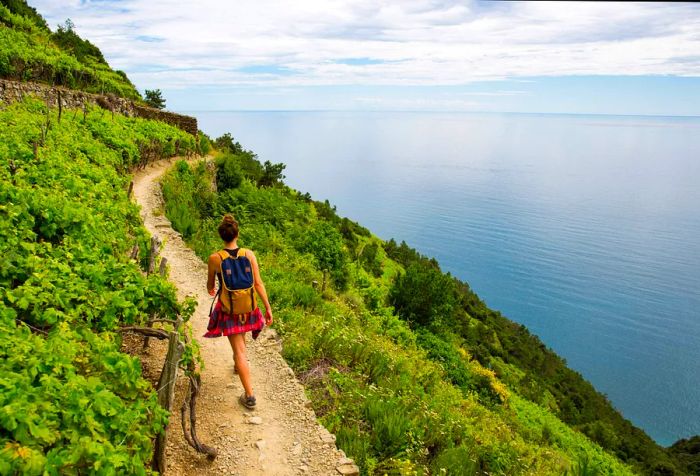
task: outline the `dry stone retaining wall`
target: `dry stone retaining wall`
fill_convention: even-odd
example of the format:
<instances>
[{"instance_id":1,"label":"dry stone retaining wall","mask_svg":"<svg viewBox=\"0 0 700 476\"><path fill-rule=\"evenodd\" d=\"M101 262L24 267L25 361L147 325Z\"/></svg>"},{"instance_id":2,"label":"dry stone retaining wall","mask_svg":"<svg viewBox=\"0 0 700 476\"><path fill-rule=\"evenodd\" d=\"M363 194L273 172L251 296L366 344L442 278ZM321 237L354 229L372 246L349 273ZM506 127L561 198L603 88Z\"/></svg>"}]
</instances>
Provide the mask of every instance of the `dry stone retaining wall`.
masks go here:
<instances>
[{"instance_id":1,"label":"dry stone retaining wall","mask_svg":"<svg viewBox=\"0 0 700 476\"><path fill-rule=\"evenodd\" d=\"M4 79L0 79L0 103L9 104L19 100L28 95L34 95L47 101L50 107L58 107L59 99L63 108L69 109L82 108L85 103L95 104L105 109L128 116L157 120L170 124L196 136L198 128L196 118L157 109L138 104L131 100L111 95L101 95L33 82L21 82Z\"/></svg>"}]
</instances>

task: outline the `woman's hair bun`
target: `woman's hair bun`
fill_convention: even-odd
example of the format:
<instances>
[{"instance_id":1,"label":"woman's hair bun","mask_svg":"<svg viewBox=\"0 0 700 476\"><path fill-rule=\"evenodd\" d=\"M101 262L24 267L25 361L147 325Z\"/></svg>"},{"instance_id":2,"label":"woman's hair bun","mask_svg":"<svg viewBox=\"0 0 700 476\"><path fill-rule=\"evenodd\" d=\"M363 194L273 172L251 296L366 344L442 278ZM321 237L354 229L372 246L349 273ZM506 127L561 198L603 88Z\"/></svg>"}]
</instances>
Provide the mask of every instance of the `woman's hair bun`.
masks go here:
<instances>
[{"instance_id":1,"label":"woman's hair bun","mask_svg":"<svg viewBox=\"0 0 700 476\"><path fill-rule=\"evenodd\" d=\"M235 219L232 214L226 214L223 218L218 228L219 234L222 239L226 242L230 242L231 241L238 236L239 231L239 227L238 223Z\"/></svg>"}]
</instances>

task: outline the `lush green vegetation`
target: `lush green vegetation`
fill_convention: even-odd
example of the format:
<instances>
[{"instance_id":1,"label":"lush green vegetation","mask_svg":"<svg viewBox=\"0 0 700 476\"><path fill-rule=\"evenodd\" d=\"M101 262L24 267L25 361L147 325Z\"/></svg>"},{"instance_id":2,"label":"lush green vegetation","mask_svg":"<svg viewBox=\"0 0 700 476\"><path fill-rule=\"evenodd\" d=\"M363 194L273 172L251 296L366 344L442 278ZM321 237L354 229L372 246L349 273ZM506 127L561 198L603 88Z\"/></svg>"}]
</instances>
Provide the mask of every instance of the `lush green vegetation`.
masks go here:
<instances>
[{"instance_id":1,"label":"lush green vegetation","mask_svg":"<svg viewBox=\"0 0 700 476\"><path fill-rule=\"evenodd\" d=\"M673 444L669 450L678 460L681 464L685 465L689 473L693 475L700 475L700 434L691 438L686 439L682 439Z\"/></svg>"},{"instance_id":2,"label":"lush green vegetation","mask_svg":"<svg viewBox=\"0 0 700 476\"><path fill-rule=\"evenodd\" d=\"M194 151L195 138L167 124L109 114L97 108L84 112L64 111L60 122L56 111L48 111L42 100L28 99L0 110L0 237L0 254L3 258L0 270L0 474L82 474L90 472L109 474L144 474L152 453L151 441L163 428L167 415L157 404L153 387L142 378L139 360L120 352L120 336L113 331L122 324L141 324L148 316L187 317L192 308L177 302L174 287L162 277L144 274L150 243L136 207L126 196L130 178L125 172L147 160ZM137 260L129 259L134 245L140 246Z\"/></svg>"},{"instance_id":3,"label":"lush green vegetation","mask_svg":"<svg viewBox=\"0 0 700 476\"><path fill-rule=\"evenodd\" d=\"M327 202L318 202L285 186L278 179L272 186L259 183L261 164L228 135L215 141L221 153L213 163L199 162L192 166L180 161L162 181L167 215L203 260L220 245L215 229L223 213L233 213L241 224L241 244L256 250L278 320L277 326L285 339L284 355L306 385L316 411L325 425L338 436L338 443L369 474L628 474L636 472L583 433L566 424L557 409L576 394L550 391L550 381L530 375L546 362L584 388L588 384L523 328L488 310L466 285L440 272L438 265L403 244L384 243L355 223L339 217ZM647 464L629 459L639 471L652 472ZM326 270L331 284L321 290ZM667 455L654 444L662 459ZM534 384L540 385L536 399Z\"/></svg>"},{"instance_id":4,"label":"lush green vegetation","mask_svg":"<svg viewBox=\"0 0 700 476\"><path fill-rule=\"evenodd\" d=\"M524 397L550 410L566 423L585 434L605 448L613 452L621 459L650 474L675 474L676 466L665 450L659 446L641 430L635 427L613 408L609 401L579 374L568 368L563 360L545 346L523 326L516 324L486 306L467 284L440 272L437 263L418 254L406 245L390 241L385 244L385 251L406 268L406 273L395 281L389 296L397 311L415 327L426 329L443 339L469 349L472 355L483 365L493 369L501 380Z\"/></svg>"},{"instance_id":5,"label":"lush green vegetation","mask_svg":"<svg viewBox=\"0 0 700 476\"><path fill-rule=\"evenodd\" d=\"M486 307L467 285L440 271L439 265L402 243L380 241L360 225L337 215L334 207L283 186L285 164L261 163L228 134L212 142L219 152L216 163L178 164L163 182L167 216L203 259L220 245L215 230L222 213L233 212L242 224L242 243L257 250L285 340L285 356L306 384L318 415L367 474L685 474L698 474L698 439L682 440L666 452L622 417L595 389L525 329ZM139 324L149 315L188 317L190 307L177 302L173 287L160 277L143 275L149 242L136 208L127 198L128 170L151 160L178 154L210 151L212 141L202 133L198 140L165 124L107 114L102 110L64 111L61 119L36 99L0 109L0 248L3 258L0 276L0 474L80 474L88 472L145 474L153 439L167 420L136 360L119 352L120 340L114 330L122 324ZM52 33L42 18L22 0L0 0L0 77L38 81L137 99L139 95L124 73L110 69L98 48L76 34L70 21ZM138 243L140 255L133 261L128 253Z\"/></svg>"},{"instance_id":6,"label":"lush green vegetation","mask_svg":"<svg viewBox=\"0 0 700 476\"><path fill-rule=\"evenodd\" d=\"M26 81L37 81L95 93L109 93L132 99L142 99L134 86L123 72L112 70L106 62L100 50L89 41L81 39L75 32L72 24L69 19L52 34L45 22L34 10L21 0L3 0L0 4L0 77Z\"/></svg>"}]
</instances>

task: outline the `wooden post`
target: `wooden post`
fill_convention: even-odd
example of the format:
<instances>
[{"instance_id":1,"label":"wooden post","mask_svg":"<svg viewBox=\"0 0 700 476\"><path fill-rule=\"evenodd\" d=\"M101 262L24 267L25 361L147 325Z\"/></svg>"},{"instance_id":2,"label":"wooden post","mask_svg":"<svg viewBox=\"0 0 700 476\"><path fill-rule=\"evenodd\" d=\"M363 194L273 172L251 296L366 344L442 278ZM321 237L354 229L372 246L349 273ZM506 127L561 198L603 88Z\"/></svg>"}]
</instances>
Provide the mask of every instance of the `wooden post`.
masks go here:
<instances>
[{"instance_id":1,"label":"wooden post","mask_svg":"<svg viewBox=\"0 0 700 476\"><path fill-rule=\"evenodd\" d=\"M58 112L58 123L60 123L62 114L62 102L61 91L59 88L57 91Z\"/></svg>"},{"instance_id":2,"label":"wooden post","mask_svg":"<svg viewBox=\"0 0 700 476\"><path fill-rule=\"evenodd\" d=\"M133 190L134 184L134 183L132 180L129 185L128 192L128 197L131 198Z\"/></svg>"},{"instance_id":3,"label":"wooden post","mask_svg":"<svg viewBox=\"0 0 700 476\"><path fill-rule=\"evenodd\" d=\"M155 270L156 265L156 261L159 254L162 242L158 237L154 235L151 239L151 243L150 258L149 263L148 274L152 274Z\"/></svg>"},{"instance_id":4,"label":"wooden post","mask_svg":"<svg viewBox=\"0 0 700 476\"><path fill-rule=\"evenodd\" d=\"M159 274L164 277L165 277L167 269L167 258L163 257L162 256L160 263L159 270Z\"/></svg>"},{"instance_id":5,"label":"wooden post","mask_svg":"<svg viewBox=\"0 0 700 476\"><path fill-rule=\"evenodd\" d=\"M167 258L163 257L161 259L159 271L160 275L164 277L166 273L167 267ZM145 336L143 344L143 349L148 349L150 341L148 336ZM150 329L153 325L153 320L149 320L147 325ZM176 324L175 329L176 331L179 327L179 324ZM178 323L180 322L180 318L178 318Z\"/></svg>"},{"instance_id":6,"label":"wooden post","mask_svg":"<svg viewBox=\"0 0 700 476\"><path fill-rule=\"evenodd\" d=\"M160 406L169 411L172 409L175 387L180 360L184 351L184 347L180 341L178 332L172 330L169 334L169 342L167 355L160 378L158 382L158 402ZM152 464L152 468L162 474L166 471L165 451L167 439L168 424L162 433L158 435L156 439L153 459Z\"/></svg>"}]
</instances>

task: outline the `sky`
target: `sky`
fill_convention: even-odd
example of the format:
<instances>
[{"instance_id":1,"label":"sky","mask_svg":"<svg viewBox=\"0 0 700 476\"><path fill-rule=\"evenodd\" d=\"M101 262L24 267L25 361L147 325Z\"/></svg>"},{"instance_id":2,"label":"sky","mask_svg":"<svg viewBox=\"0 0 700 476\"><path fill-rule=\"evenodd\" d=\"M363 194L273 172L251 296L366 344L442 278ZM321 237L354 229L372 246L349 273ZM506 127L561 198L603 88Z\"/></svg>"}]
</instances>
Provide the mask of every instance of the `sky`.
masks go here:
<instances>
[{"instance_id":1,"label":"sky","mask_svg":"<svg viewBox=\"0 0 700 476\"><path fill-rule=\"evenodd\" d=\"M70 17L78 33L97 45L114 68L124 70L140 90L160 88L171 111L240 110L381 110L588 113L593 114L700 115L700 4L686 3L570 2L497 2L438 0L296 0L292 2L257 0L179 2L172 0L28 0L54 28Z\"/></svg>"}]
</instances>

